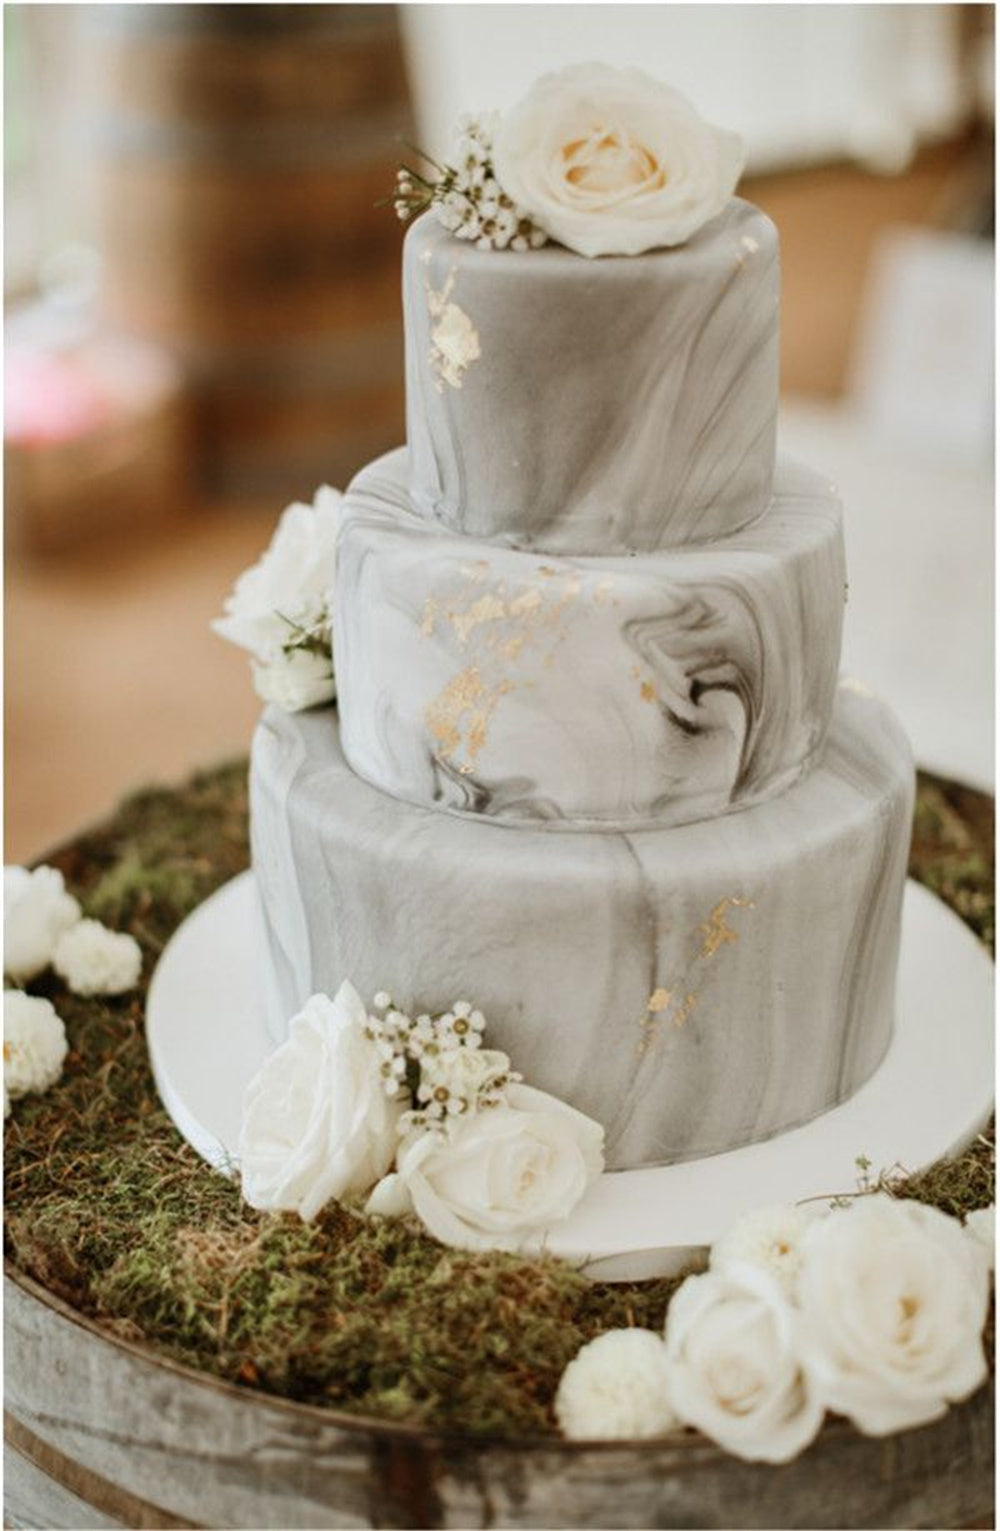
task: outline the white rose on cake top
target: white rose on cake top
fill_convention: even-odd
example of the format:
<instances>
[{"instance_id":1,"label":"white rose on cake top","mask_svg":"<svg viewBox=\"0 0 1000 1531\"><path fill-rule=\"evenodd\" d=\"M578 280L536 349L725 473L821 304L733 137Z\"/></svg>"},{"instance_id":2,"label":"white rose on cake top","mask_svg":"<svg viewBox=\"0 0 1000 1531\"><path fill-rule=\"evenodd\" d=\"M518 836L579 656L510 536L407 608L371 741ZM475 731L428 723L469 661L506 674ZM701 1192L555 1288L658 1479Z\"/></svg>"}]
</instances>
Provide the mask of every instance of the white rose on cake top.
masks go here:
<instances>
[{"instance_id":1,"label":"white rose on cake top","mask_svg":"<svg viewBox=\"0 0 1000 1531\"><path fill-rule=\"evenodd\" d=\"M257 563L240 575L224 606L224 615L212 623L214 632L252 654L255 687L262 698L293 712L329 702L335 694L332 660L331 601L342 498L338 490L325 486L319 489L311 506L296 502L285 509L271 542Z\"/></svg>"},{"instance_id":2,"label":"white rose on cake top","mask_svg":"<svg viewBox=\"0 0 1000 1531\"><path fill-rule=\"evenodd\" d=\"M553 239L583 256L630 255L683 243L720 212L734 192L745 162L744 146L737 135L706 123L682 94L635 68L620 69L594 63L573 66L540 78L520 103L502 116L492 149L496 175L505 192Z\"/></svg>"},{"instance_id":3,"label":"white rose on cake top","mask_svg":"<svg viewBox=\"0 0 1000 1531\"><path fill-rule=\"evenodd\" d=\"M966 1398L986 1377L987 1365L981 1338L989 1301L988 1265L981 1251L956 1220L933 1208L880 1194L860 1197L849 1209L834 1212L813 1226L805 1237L798 1297L803 1319L801 1350L830 1408L849 1417L863 1433L881 1435L930 1422L946 1412L949 1403Z\"/></svg>"},{"instance_id":4,"label":"white rose on cake top","mask_svg":"<svg viewBox=\"0 0 1000 1531\"><path fill-rule=\"evenodd\" d=\"M244 1198L256 1209L296 1211L307 1222L330 1200L367 1191L391 1166L398 1140L397 1124L402 1108L385 1093L380 1057L366 1031L366 1013L356 990L345 981L334 999L315 994L290 1024L289 1038L267 1059L247 1089L239 1150Z\"/></svg>"},{"instance_id":5,"label":"white rose on cake top","mask_svg":"<svg viewBox=\"0 0 1000 1531\"><path fill-rule=\"evenodd\" d=\"M417 1130L405 1138L398 1151L396 1173L373 1193L368 1210L395 1214L413 1209L431 1234L449 1246L470 1250L523 1250L541 1243L546 1227L567 1217L603 1169L603 1128L552 1096L514 1082L507 1086L504 1100L468 1114L447 1119L439 1130Z\"/></svg>"},{"instance_id":6,"label":"white rose on cake top","mask_svg":"<svg viewBox=\"0 0 1000 1531\"><path fill-rule=\"evenodd\" d=\"M32 871L20 866L4 866L4 972L18 984L38 975L51 963L59 938L81 919L81 910L77 900L66 892L62 874L55 868L43 866Z\"/></svg>"}]
</instances>

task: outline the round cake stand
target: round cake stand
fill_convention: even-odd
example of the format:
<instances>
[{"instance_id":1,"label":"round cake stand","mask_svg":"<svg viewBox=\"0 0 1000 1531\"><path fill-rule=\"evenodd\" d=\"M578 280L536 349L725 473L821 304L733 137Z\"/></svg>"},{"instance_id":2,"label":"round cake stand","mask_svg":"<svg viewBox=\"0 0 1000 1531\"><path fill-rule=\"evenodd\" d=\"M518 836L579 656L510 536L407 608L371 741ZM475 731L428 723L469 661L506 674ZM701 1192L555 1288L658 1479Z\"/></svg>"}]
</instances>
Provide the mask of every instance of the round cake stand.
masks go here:
<instances>
[{"instance_id":1,"label":"round cake stand","mask_svg":"<svg viewBox=\"0 0 1000 1531\"><path fill-rule=\"evenodd\" d=\"M978 941L954 914L924 888L910 881L906 889L895 1031L887 1055L873 1077L848 1101L803 1126L739 1150L675 1165L605 1173L569 1217L549 1230L541 1246L603 1280L637 1280L675 1273L697 1249L710 1245L743 1212L770 1203L829 1197L855 1188L857 1157L865 1156L875 1172L900 1165L911 1172L960 1150L988 1121L993 1097L993 964ZM245 873L219 889L180 926L160 958L148 995L146 1032L159 1095L180 1132L201 1156L223 1172L235 1173L242 1098L247 1085L269 1051L262 999L263 936L252 873Z\"/></svg>"}]
</instances>

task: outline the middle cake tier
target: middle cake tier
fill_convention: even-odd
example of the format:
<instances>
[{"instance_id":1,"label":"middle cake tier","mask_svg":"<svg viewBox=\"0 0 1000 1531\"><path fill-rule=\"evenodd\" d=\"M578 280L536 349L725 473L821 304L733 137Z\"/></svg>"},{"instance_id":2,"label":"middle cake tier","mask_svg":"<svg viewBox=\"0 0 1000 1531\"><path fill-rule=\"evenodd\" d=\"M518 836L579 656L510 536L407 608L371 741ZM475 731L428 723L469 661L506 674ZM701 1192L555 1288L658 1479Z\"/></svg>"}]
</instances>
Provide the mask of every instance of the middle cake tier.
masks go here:
<instances>
[{"instance_id":1,"label":"middle cake tier","mask_svg":"<svg viewBox=\"0 0 1000 1531\"><path fill-rule=\"evenodd\" d=\"M356 478L345 498L334 595L335 665L344 754L359 776L402 801L509 822L615 828L680 824L748 806L784 790L815 761L826 737L836 684L846 586L840 503L828 481L797 465L779 463L772 503L753 525L713 543L635 555L551 557L444 532L413 513L408 496L406 452L379 458Z\"/></svg>"}]
</instances>

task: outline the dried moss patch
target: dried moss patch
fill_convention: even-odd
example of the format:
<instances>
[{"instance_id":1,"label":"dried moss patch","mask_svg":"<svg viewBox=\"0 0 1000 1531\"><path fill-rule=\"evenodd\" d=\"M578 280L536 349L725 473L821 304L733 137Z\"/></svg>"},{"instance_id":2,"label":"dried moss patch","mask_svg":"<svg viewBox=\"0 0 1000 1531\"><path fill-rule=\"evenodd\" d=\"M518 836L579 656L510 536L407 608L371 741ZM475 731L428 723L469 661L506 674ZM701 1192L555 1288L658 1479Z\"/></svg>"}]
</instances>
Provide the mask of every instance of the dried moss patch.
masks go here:
<instances>
[{"instance_id":1,"label":"dried moss patch","mask_svg":"<svg viewBox=\"0 0 1000 1531\"><path fill-rule=\"evenodd\" d=\"M32 988L52 996L66 1022L72 1047L61 1084L44 1097L19 1102L5 1132L6 1249L14 1264L113 1333L239 1384L372 1417L501 1435L552 1431L551 1401L562 1369L583 1342L606 1329L628 1324L659 1328L675 1281L625 1285L594 1285L560 1261L449 1252L408 1223L367 1223L348 1208L332 1208L309 1227L292 1217L259 1215L243 1205L236 1186L206 1167L179 1137L155 1096L143 1035L143 995L108 1001L76 999L46 980ZM246 764L239 762L197 776L179 791L149 790L127 800L109 823L51 856L91 914L135 935L145 950L145 981L167 939L185 914L247 864ZM994 939L991 800L930 778L920 784L911 870L955 907L984 940ZM882 1171L883 1185L960 1214L994 1200L994 1139L986 1133L962 1157L908 1178L899 1166ZM880 1176L862 1167L862 1189ZM853 1167L845 1165L845 1191L852 1191Z\"/></svg>"}]
</instances>

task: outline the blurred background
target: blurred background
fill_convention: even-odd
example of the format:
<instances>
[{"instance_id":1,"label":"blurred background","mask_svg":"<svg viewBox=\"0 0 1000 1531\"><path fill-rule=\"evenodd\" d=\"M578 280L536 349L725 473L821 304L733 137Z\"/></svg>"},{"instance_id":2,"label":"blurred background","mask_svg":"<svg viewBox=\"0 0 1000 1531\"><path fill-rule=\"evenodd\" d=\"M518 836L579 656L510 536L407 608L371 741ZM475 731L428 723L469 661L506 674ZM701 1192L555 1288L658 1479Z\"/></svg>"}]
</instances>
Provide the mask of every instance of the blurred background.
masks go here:
<instances>
[{"instance_id":1,"label":"blurred background","mask_svg":"<svg viewBox=\"0 0 1000 1531\"><path fill-rule=\"evenodd\" d=\"M235 575L259 554L283 505L327 482L341 487L365 461L404 438L398 222L376 203L389 192L405 138L440 155L459 112L510 105L542 71L589 58L640 66L686 91L708 118L742 133L750 148L742 192L773 216L783 241L781 448L829 472L845 494L851 585L844 668L894 702L925 765L977 785L992 783L994 62L992 5L51 5L4 7L5 223L6 860L32 859L112 807L123 792L245 750L257 710L244 657L208 632Z\"/></svg>"}]
</instances>

